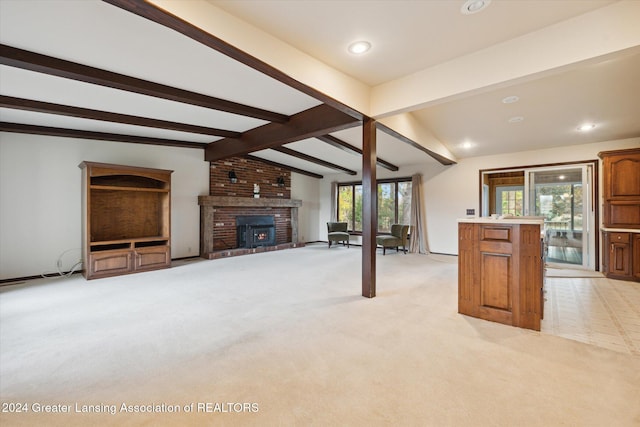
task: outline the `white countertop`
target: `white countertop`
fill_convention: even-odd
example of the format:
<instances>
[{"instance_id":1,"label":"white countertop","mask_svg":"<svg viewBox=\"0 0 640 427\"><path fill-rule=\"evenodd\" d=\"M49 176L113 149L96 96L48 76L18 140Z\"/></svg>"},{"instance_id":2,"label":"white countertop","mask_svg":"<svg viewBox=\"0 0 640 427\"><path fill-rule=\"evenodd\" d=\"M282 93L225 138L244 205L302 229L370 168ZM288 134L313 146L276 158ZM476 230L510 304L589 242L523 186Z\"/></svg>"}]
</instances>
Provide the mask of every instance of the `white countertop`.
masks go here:
<instances>
[{"instance_id":1,"label":"white countertop","mask_svg":"<svg viewBox=\"0 0 640 427\"><path fill-rule=\"evenodd\" d=\"M544 221L542 219L522 217L514 218L508 218L476 217L468 217L466 218L459 218L457 221L460 223L472 223L495 224L534 224L542 226L544 225Z\"/></svg>"}]
</instances>

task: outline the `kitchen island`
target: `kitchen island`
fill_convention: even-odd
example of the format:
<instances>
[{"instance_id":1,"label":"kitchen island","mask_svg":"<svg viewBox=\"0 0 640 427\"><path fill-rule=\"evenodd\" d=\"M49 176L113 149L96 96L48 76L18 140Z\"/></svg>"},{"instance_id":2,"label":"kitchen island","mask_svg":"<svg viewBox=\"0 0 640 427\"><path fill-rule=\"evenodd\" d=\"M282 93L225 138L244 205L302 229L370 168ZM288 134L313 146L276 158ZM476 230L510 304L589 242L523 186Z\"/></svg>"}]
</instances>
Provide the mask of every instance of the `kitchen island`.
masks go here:
<instances>
[{"instance_id":1,"label":"kitchen island","mask_svg":"<svg viewBox=\"0 0 640 427\"><path fill-rule=\"evenodd\" d=\"M458 219L458 313L482 319L539 331L541 320L543 316L544 252L543 230L544 224L542 219L526 218L500 219L482 217Z\"/></svg>"}]
</instances>

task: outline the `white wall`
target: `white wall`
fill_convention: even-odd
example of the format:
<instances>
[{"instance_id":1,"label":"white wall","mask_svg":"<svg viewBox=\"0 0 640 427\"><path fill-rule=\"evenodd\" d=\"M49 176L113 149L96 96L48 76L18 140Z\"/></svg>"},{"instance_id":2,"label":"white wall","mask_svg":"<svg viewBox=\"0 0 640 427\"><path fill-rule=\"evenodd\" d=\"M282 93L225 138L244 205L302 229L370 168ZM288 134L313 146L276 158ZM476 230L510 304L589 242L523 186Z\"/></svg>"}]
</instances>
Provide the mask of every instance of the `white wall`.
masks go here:
<instances>
[{"instance_id":1,"label":"white wall","mask_svg":"<svg viewBox=\"0 0 640 427\"><path fill-rule=\"evenodd\" d=\"M61 257L63 270L70 268L80 257L81 231L81 171L77 165L84 160L174 170L172 177L172 210L171 214L173 258L199 255L199 209L196 196L207 194L209 189L209 163L204 161L203 151L194 149L157 146L6 133L0 133L0 279L23 277L58 271L55 263Z\"/></svg>"},{"instance_id":2,"label":"white wall","mask_svg":"<svg viewBox=\"0 0 640 427\"><path fill-rule=\"evenodd\" d=\"M317 241L320 239L317 225L319 220L320 210L320 180L318 179L295 173L292 173L291 182L291 199L302 199L302 206L299 210L298 217L298 231L299 241L304 243Z\"/></svg>"},{"instance_id":3,"label":"white wall","mask_svg":"<svg viewBox=\"0 0 640 427\"><path fill-rule=\"evenodd\" d=\"M80 256L80 204L81 174L78 164L84 160L175 170L172 177L172 258L197 255L199 244L199 209L196 196L208 193L209 168L200 150L4 133L0 133L0 279L14 278L56 272L56 261L64 254L62 268L69 268ZM428 160L421 164L401 168L397 173L378 169L378 178L407 177L417 173L423 173L429 248L434 253L457 254L457 218L465 216L467 208L478 209L478 171L485 169L597 159L598 151L640 147L640 138L630 139L528 152L462 159L457 165L446 167ZM299 213L299 236L302 243L326 239L326 223L330 218L330 183L360 180L362 176L332 175L320 180L292 173L292 197L304 201Z\"/></svg>"},{"instance_id":4,"label":"white wall","mask_svg":"<svg viewBox=\"0 0 640 427\"><path fill-rule=\"evenodd\" d=\"M451 254L457 254L457 218L466 217L466 208L474 208L478 214L479 200L479 170L484 169L525 166L531 165L593 160L598 159L597 154L601 151L636 147L640 146L640 138L630 139L525 152L490 156L461 159L459 163L450 167L425 183L426 205L426 211L429 247L432 252Z\"/></svg>"},{"instance_id":5,"label":"white wall","mask_svg":"<svg viewBox=\"0 0 640 427\"><path fill-rule=\"evenodd\" d=\"M478 214L479 202L479 171L483 169L501 168L580 161L596 160L598 152L626 148L635 148L640 146L640 138L629 139L508 154L460 159L456 165L446 167L427 160L422 164L402 167L396 172L391 172L378 168L377 172L378 178L407 177L420 172L423 176L425 207L429 248L431 252L453 255L457 254L457 218L466 217L466 208L473 208ZM321 181L320 193L319 234L321 240L327 240L326 223L330 217L330 185L331 181L345 182L361 180L361 175L353 176L342 174L327 176ZM361 239L352 237L352 242L358 243Z\"/></svg>"}]
</instances>

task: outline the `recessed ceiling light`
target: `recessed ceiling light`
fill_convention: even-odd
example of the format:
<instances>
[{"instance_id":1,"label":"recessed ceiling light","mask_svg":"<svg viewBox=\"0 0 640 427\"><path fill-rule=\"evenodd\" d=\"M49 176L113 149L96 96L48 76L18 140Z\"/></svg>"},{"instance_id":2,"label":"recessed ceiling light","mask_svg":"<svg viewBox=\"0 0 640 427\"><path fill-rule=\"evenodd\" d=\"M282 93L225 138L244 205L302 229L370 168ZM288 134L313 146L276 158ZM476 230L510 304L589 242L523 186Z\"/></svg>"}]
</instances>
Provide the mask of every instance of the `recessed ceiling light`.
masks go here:
<instances>
[{"instance_id":1,"label":"recessed ceiling light","mask_svg":"<svg viewBox=\"0 0 640 427\"><path fill-rule=\"evenodd\" d=\"M509 104L517 102L519 99L519 97L514 95L512 96L508 96L502 99L502 103L507 104Z\"/></svg>"},{"instance_id":2,"label":"recessed ceiling light","mask_svg":"<svg viewBox=\"0 0 640 427\"><path fill-rule=\"evenodd\" d=\"M474 14L479 12L483 10L490 4L491 0L468 0L461 6L461 13L467 15Z\"/></svg>"},{"instance_id":3,"label":"recessed ceiling light","mask_svg":"<svg viewBox=\"0 0 640 427\"><path fill-rule=\"evenodd\" d=\"M583 132L587 132L595 128L596 125L591 123L587 123L582 125L577 128L578 130Z\"/></svg>"},{"instance_id":4,"label":"recessed ceiling light","mask_svg":"<svg viewBox=\"0 0 640 427\"><path fill-rule=\"evenodd\" d=\"M510 123L519 123L525 120L523 116L515 116L508 119L509 124Z\"/></svg>"},{"instance_id":5,"label":"recessed ceiling light","mask_svg":"<svg viewBox=\"0 0 640 427\"><path fill-rule=\"evenodd\" d=\"M465 141L465 142L461 144L462 148L467 149L469 149L473 147L474 145L473 143L469 141Z\"/></svg>"},{"instance_id":6,"label":"recessed ceiling light","mask_svg":"<svg viewBox=\"0 0 640 427\"><path fill-rule=\"evenodd\" d=\"M370 43L366 41L358 41L349 45L348 50L350 53L355 54L361 54L365 53L371 49L371 43Z\"/></svg>"}]
</instances>

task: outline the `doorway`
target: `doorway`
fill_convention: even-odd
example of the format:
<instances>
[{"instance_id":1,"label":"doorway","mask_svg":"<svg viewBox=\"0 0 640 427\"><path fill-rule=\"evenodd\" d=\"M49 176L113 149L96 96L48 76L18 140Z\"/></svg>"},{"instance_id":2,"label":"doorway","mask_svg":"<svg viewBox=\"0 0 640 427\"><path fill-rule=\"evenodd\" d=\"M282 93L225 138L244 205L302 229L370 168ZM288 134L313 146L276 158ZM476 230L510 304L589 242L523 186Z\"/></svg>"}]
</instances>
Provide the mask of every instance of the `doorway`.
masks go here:
<instances>
[{"instance_id":1,"label":"doorway","mask_svg":"<svg viewBox=\"0 0 640 427\"><path fill-rule=\"evenodd\" d=\"M598 259L597 252L597 215L594 208L595 189L593 185L596 162L590 163L569 164L554 166L525 167L512 170L490 171L481 171L482 197L480 211L484 216L492 214L515 216L538 216L544 218L544 231L547 247L545 262L552 266L590 269L595 271Z\"/></svg>"},{"instance_id":2,"label":"doorway","mask_svg":"<svg viewBox=\"0 0 640 427\"><path fill-rule=\"evenodd\" d=\"M530 215L544 217L545 234L547 245L547 262L587 268L594 266L589 261L591 248L589 236L594 228L594 224L590 209L589 190L591 181L589 169L585 164L568 167L543 168L528 170L525 179L525 185L528 190L528 196L525 202L525 211Z\"/></svg>"}]
</instances>

